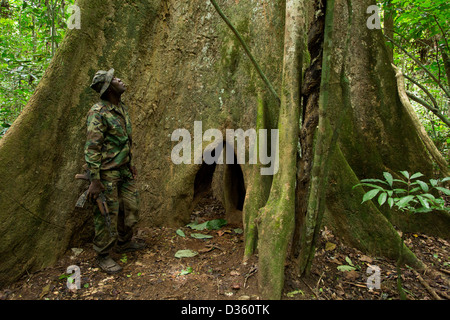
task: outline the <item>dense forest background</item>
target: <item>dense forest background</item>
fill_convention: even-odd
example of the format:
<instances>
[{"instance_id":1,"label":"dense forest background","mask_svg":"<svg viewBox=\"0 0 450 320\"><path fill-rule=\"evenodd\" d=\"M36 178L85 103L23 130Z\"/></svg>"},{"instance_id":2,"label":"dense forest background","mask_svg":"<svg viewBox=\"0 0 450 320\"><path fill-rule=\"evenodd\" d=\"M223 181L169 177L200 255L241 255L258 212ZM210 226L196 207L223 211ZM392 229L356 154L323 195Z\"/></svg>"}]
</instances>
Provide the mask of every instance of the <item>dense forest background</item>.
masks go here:
<instances>
[{"instance_id":1,"label":"dense forest background","mask_svg":"<svg viewBox=\"0 0 450 320\"><path fill-rule=\"evenodd\" d=\"M450 117L448 92L450 75L449 23L448 19L450 3L444 0L424 0L418 1L396 0L378 1L382 25L386 37L386 41L392 50L393 63L406 74L406 90L416 112L430 137L448 162L450 158ZM71 14L69 8L76 0L2 0L0 8L0 139L23 109L39 82L68 29L67 22Z\"/></svg>"},{"instance_id":2,"label":"dense forest background","mask_svg":"<svg viewBox=\"0 0 450 320\"><path fill-rule=\"evenodd\" d=\"M2 0L0 8L0 103L0 137L4 134L23 109L28 100L34 91L65 35L67 28L66 22L70 16L68 8L76 1L72 0L44 0L21 1Z\"/></svg>"}]
</instances>

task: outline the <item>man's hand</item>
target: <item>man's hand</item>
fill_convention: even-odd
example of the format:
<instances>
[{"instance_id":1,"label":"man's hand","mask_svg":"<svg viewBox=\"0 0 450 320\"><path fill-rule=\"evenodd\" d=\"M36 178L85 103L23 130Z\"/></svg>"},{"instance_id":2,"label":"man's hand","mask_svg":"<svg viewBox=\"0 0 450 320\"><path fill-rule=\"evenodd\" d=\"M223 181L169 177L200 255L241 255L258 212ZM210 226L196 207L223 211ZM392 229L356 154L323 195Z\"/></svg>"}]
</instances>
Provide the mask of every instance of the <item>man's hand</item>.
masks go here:
<instances>
[{"instance_id":1,"label":"man's hand","mask_svg":"<svg viewBox=\"0 0 450 320\"><path fill-rule=\"evenodd\" d=\"M96 200L101 192L103 192L105 189L103 185L100 180L96 179L91 181L88 191L87 198L89 201Z\"/></svg>"},{"instance_id":2,"label":"man's hand","mask_svg":"<svg viewBox=\"0 0 450 320\"><path fill-rule=\"evenodd\" d=\"M130 166L130 170L132 174L134 180L135 179L137 178L137 170L135 166Z\"/></svg>"}]
</instances>

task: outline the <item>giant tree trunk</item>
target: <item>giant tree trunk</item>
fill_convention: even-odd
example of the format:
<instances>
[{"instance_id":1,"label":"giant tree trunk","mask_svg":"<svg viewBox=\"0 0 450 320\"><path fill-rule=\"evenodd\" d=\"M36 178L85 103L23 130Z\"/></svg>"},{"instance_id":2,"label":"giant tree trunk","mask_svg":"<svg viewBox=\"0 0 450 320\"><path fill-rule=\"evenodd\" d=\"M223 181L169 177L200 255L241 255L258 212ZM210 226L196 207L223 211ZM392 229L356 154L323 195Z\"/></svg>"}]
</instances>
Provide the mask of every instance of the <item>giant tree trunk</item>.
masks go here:
<instances>
[{"instance_id":1,"label":"giant tree trunk","mask_svg":"<svg viewBox=\"0 0 450 320\"><path fill-rule=\"evenodd\" d=\"M89 210L75 210L76 199L87 186L73 177L82 170L87 111L99 98L89 86L95 72L100 69L116 68L116 74L129 85L123 99L129 107L134 129L134 148L139 174L138 181L141 197L141 226L179 226L189 222L191 210L203 191L210 186L212 177L211 166L196 163L176 165L171 161L171 152L176 143L171 141L171 133L178 128L186 128L194 139L194 121L202 121L203 132L211 128L221 129L224 138L226 128L247 130L255 127L258 100L267 113L264 128L276 128L279 106L259 79L235 37L217 14L209 1L180 2L175 0L129 1L79 0L78 4L81 10L81 29L70 30L24 111L0 142L0 256L0 286L13 281L23 274L51 265L70 247L92 239L92 218ZM255 57L264 67L267 76L277 88L281 79L283 52L284 2L261 1L254 5L246 1L219 1L222 7L254 52ZM235 165L243 174L240 183L247 183L253 165ZM235 185L227 184L223 192L235 193ZM232 174L237 170L223 170L224 174ZM234 177L224 177L222 181L233 181Z\"/></svg>"},{"instance_id":2,"label":"giant tree trunk","mask_svg":"<svg viewBox=\"0 0 450 320\"><path fill-rule=\"evenodd\" d=\"M259 165L243 164L223 172L222 192L228 195L238 192L232 182L245 184L245 201L243 205L247 258L258 249L261 291L266 298L281 297L285 255L292 252L302 270L308 271L320 227L325 223L346 242L366 252L396 258L399 239L393 224L405 231L420 231L448 238L448 215L420 215L408 226L399 213L380 212L372 202L361 205L362 189L352 190L358 179L380 176L383 171L407 170L432 176L432 163L399 99L395 80L381 31L366 29L366 9L374 1L336 0L327 5L323 38L325 45L320 83L299 101L297 90L302 76L301 57L314 66L316 55L307 51L301 39L306 39L306 31L295 17L303 17L309 23L316 12L309 1L245 1L221 0L219 4L251 48L253 54L282 98L280 106L259 78L235 37L207 1L180 2L175 0L119 1L78 0L81 11L81 28L69 32L25 110L0 142L0 286L13 281L23 274L51 265L70 247L92 239L91 214L86 210L74 210L76 199L86 186L72 179L82 167L86 112L98 98L88 86L95 71L114 67L119 77L129 84L125 99L131 110L142 210L141 226L178 226L188 223L192 207L211 182L215 167L195 162L193 151L191 164L174 164L171 160L171 152L176 143L171 141L171 133L178 128L186 128L194 138L194 121L202 121L202 129L217 128L225 135L225 129L250 128L280 129L280 168L274 177L259 175ZM302 114L302 136L307 137L302 147L295 197L297 114ZM308 9L291 15L291 3L308 4ZM408 252L410 265L421 266L412 253ZM243 172L242 178L235 177L236 167ZM270 260L270 250L276 250L276 259ZM209 142L199 141L202 151ZM224 206L236 212L231 202ZM321 122L318 132L312 123ZM301 113L300 105L308 106Z\"/></svg>"},{"instance_id":3,"label":"giant tree trunk","mask_svg":"<svg viewBox=\"0 0 450 320\"><path fill-rule=\"evenodd\" d=\"M367 17L366 10L373 1L328 0L326 6L323 57L320 92L316 107L312 105L306 109L303 129L305 155L300 161L299 188L297 194L299 208L292 252L297 259L299 275L309 271L314 255L314 245L318 238L322 220L348 243L366 252L397 258L400 239L393 225L405 231L419 230L448 237L449 215L434 213L432 220L441 222L444 227L432 226L424 222L432 217L428 215L415 215L412 223L406 224L404 216L397 212L381 211L372 203L361 204L363 189L351 189L362 178L381 177L383 171L389 171L396 176L400 170L425 173L430 179L433 175L431 159L426 150L410 117L403 107L397 91L395 74L390 64L389 56L380 30L371 30L365 27ZM425 267L406 247L407 264L419 268ZM316 121L318 116L318 129L307 120Z\"/></svg>"}]
</instances>

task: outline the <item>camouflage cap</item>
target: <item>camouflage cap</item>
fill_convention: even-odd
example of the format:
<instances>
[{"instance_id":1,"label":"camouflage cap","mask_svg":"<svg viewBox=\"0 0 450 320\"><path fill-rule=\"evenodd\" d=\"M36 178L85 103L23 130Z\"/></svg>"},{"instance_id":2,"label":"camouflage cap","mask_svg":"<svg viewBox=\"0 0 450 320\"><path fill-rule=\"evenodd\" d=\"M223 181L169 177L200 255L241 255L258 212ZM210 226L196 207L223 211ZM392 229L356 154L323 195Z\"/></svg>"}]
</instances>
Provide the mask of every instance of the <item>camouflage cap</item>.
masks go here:
<instances>
[{"instance_id":1,"label":"camouflage cap","mask_svg":"<svg viewBox=\"0 0 450 320\"><path fill-rule=\"evenodd\" d=\"M100 70L95 74L93 78L92 83L90 87L101 94L99 95L102 96L109 86L114 76L114 71L116 71L112 68L108 71Z\"/></svg>"}]
</instances>

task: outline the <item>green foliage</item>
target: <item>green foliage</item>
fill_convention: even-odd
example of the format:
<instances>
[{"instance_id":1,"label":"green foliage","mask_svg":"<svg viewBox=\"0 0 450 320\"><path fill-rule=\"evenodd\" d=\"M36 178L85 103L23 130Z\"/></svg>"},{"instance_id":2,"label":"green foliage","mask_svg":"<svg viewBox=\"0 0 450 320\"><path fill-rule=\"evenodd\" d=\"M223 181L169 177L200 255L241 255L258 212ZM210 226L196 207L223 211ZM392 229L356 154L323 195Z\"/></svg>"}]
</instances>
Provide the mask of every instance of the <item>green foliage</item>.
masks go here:
<instances>
[{"instance_id":1,"label":"green foliage","mask_svg":"<svg viewBox=\"0 0 450 320\"><path fill-rule=\"evenodd\" d=\"M422 212L429 212L435 210L442 210L449 211L449 208L445 206L445 201L442 197L433 195L440 193L450 197L450 190L442 185L450 180L450 177L438 180L430 178L429 183L419 179L425 176L419 172L411 175L408 171L400 171L402 179L395 179L390 172L383 172L383 179L363 179L360 184L355 185L353 189L360 186L371 189L364 194L362 203L376 200L380 206L387 204L391 209L396 208L408 214L412 214ZM397 285L401 300L407 299L402 283L401 266L403 258L404 235L402 232L401 241L401 245L399 251L399 257L397 263Z\"/></svg>"},{"instance_id":2,"label":"green foliage","mask_svg":"<svg viewBox=\"0 0 450 320\"><path fill-rule=\"evenodd\" d=\"M450 91L450 50L449 46L450 24L450 2L446 0L378 0L384 11L384 19L392 15L394 25L391 35L394 41L400 45L402 49L387 41L388 46L393 47L394 53L394 64L401 68L403 72L419 84L414 83L410 80L406 80L406 90L429 105L436 109L448 119L450 115L449 111L450 105L450 96L443 90ZM450 162L450 128L431 111L418 102L410 100L430 137L446 159ZM425 69L434 76L434 80L425 70ZM389 30L385 30L385 34L390 33Z\"/></svg>"},{"instance_id":3,"label":"green foliage","mask_svg":"<svg viewBox=\"0 0 450 320\"><path fill-rule=\"evenodd\" d=\"M357 265L355 266L352 261L347 255L345 258L345 259L348 264L346 265L341 265L337 267L338 270L343 271L353 271L362 269Z\"/></svg>"},{"instance_id":4,"label":"green foliage","mask_svg":"<svg viewBox=\"0 0 450 320\"><path fill-rule=\"evenodd\" d=\"M207 229L210 230L217 230L226 225L227 223L227 221L223 219L217 219L213 220L207 221L206 222L199 224L197 222L193 222L185 226L192 228L190 229L192 229L200 231Z\"/></svg>"},{"instance_id":5,"label":"green foliage","mask_svg":"<svg viewBox=\"0 0 450 320\"><path fill-rule=\"evenodd\" d=\"M210 235L208 235L198 233L191 233L191 237L198 239L209 239L214 237Z\"/></svg>"},{"instance_id":6,"label":"green foliage","mask_svg":"<svg viewBox=\"0 0 450 320\"><path fill-rule=\"evenodd\" d=\"M74 4L74 0L33 0L29 1L19 0L2 1L0 9L0 137L2 136L21 112L43 75L59 44L65 36L66 22L70 14L66 13L68 5Z\"/></svg>"},{"instance_id":7,"label":"green foliage","mask_svg":"<svg viewBox=\"0 0 450 320\"><path fill-rule=\"evenodd\" d=\"M189 274L193 272L193 268L191 267L187 267L187 268L182 270L179 274L180 275L185 275Z\"/></svg>"},{"instance_id":8,"label":"green foliage","mask_svg":"<svg viewBox=\"0 0 450 320\"><path fill-rule=\"evenodd\" d=\"M400 172L404 179L396 179L388 172L383 173L384 179L364 179L354 187L362 186L371 189L363 195L363 203L375 199L380 206L387 204L391 209L395 207L401 211L410 213L427 212L435 210L450 210L445 204L445 200L441 197L433 195L439 192L450 197L450 190L442 186L444 182L448 182L450 178L445 178L440 180L430 179L428 183L419 179L424 176L420 172L410 175L409 171L402 171Z\"/></svg>"},{"instance_id":9,"label":"green foliage","mask_svg":"<svg viewBox=\"0 0 450 320\"><path fill-rule=\"evenodd\" d=\"M180 229L177 229L176 234L182 237L186 237L185 233Z\"/></svg>"}]
</instances>

